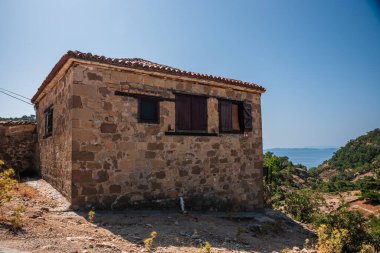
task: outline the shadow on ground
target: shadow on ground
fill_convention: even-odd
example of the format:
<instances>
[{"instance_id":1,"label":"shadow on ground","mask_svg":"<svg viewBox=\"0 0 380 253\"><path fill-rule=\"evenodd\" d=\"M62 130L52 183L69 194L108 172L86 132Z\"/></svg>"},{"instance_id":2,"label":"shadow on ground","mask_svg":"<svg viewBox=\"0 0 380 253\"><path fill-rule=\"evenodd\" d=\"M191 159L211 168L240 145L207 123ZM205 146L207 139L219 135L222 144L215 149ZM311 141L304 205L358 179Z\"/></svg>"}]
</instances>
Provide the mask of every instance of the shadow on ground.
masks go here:
<instances>
[{"instance_id":1,"label":"shadow on ground","mask_svg":"<svg viewBox=\"0 0 380 253\"><path fill-rule=\"evenodd\" d=\"M159 234L152 245L160 252L172 252L191 253L200 252L199 246L207 241L212 245L212 252L224 253L237 251L242 252L265 252L280 251L285 248L302 247L306 238L314 239L315 235L302 225L289 218L280 212L269 209L259 212L228 213L218 212L191 212L185 215L177 211L127 210L123 211L96 211L93 225L87 221L87 213L70 211L68 202L56 190L43 180L30 180L19 185L18 189L14 191L12 200L3 207L5 213L11 214L16 207L22 205L26 207L23 222L23 233L9 233L9 222L0 223L0 246L31 252L47 253L54 252L80 253L89 252L146 252L143 247L143 242L153 230Z\"/></svg>"},{"instance_id":2,"label":"shadow on ground","mask_svg":"<svg viewBox=\"0 0 380 253\"><path fill-rule=\"evenodd\" d=\"M123 211L97 211L96 214L94 224L109 231L115 235L120 237L134 244L143 245L143 240L148 237L152 231L156 231L158 235L154 242L154 246L167 248L176 247L184 248L191 247L199 247L207 241L211 244L214 249L224 250L228 252L234 250L254 251L265 252L280 251L285 248L292 248L295 246L302 248L306 238L314 240L316 236L301 224L297 223L280 212L269 209L259 212L229 213L213 212L207 212L207 213L195 212L185 215L174 211L149 211L145 210ZM76 213L86 218L87 214L83 212Z\"/></svg>"}]
</instances>

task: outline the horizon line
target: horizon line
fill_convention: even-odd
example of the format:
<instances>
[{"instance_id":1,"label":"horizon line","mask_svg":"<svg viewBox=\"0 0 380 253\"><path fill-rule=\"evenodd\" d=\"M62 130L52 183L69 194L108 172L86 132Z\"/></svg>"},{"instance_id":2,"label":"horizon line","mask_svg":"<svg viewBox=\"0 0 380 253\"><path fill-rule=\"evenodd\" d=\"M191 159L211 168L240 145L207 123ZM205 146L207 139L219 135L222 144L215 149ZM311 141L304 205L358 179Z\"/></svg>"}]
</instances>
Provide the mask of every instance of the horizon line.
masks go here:
<instances>
[{"instance_id":1,"label":"horizon line","mask_svg":"<svg viewBox=\"0 0 380 253\"><path fill-rule=\"evenodd\" d=\"M305 146L303 147L264 147L263 150L276 149L337 149L340 147L338 146Z\"/></svg>"}]
</instances>

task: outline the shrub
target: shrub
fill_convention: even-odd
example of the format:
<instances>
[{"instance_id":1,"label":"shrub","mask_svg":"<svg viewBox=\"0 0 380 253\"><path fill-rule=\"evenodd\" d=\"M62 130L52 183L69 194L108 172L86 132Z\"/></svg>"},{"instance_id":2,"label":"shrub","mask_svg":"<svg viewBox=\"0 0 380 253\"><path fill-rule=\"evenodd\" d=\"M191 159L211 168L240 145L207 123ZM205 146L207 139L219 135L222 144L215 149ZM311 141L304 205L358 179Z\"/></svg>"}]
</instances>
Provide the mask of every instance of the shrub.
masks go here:
<instances>
[{"instance_id":1,"label":"shrub","mask_svg":"<svg viewBox=\"0 0 380 253\"><path fill-rule=\"evenodd\" d=\"M365 199L374 204L380 204L380 192L372 190L363 190L361 193L362 198Z\"/></svg>"},{"instance_id":2,"label":"shrub","mask_svg":"<svg viewBox=\"0 0 380 253\"><path fill-rule=\"evenodd\" d=\"M245 228L241 227L238 227L238 228L235 234L235 239L238 240L240 239L240 237L242 234L247 232Z\"/></svg>"},{"instance_id":3,"label":"shrub","mask_svg":"<svg viewBox=\"0 0 380 253\"><path fill-rule=\"evenodd\" d=\"M10 195L10 191L14 188L17 182L14 178L15 174L14 170L11 168L5 168L5 166L4 161L0 160L0 210L5 203L10 201L12 196Z\"/></svg>"},{"instance_id":4,"label":"shrub","mask_svg":"<svg viewBox=\"0 0 380 253\"><path fill-rule=\"evenodd\" d=\"M154 240L157 236L158 235L156 231L152 231L150 235L151 236L147 238L143 241L144 243L144 247L148 250L150 251L152 247Z\"/></svg>"},{"instance_id":5,"label":"shrub","mask_svg":"<svg viewBox=\"0 0 380 253\"><path fill-rule=\"evenodd\" d=\"M21 205L16 208L16 209L12 214L10 219L11 225L11 227L12 231L16 231L20 229L21 229L22 225L22 218L24 214L25 208L23 205Z\"/></svg>"},{"instance_id":6,"label":"shrub","mask_svg":"<svg viewBox=\"0 0 380 253\"><path fill-rule=\"evenodd\" d=\"M90 210L88 213L88 221L92 223L94 222L95 215L95 211L94 210Z\"/></svg>"},{"instance_id":7,"label":"shrub","mask_svg":"<svg viewBox=\"0 0 380 253\"><path fill-rule=\"evenodd\" d=\"M319 194L312 191L308 189L304 189L287 193L285 199L284 206L284 210L288 213L292 215L296 220L309 223L313 221L317 215L320 207L324 202L323 197Z\"/></svg>"},{"instance_id":8,"label":"shrub","mask_svg":"<svg viewBox=\"0 0 380 253\"><path fill-rule=\"evenodd\" d=\"M368 223L369 233L371 243L378 252L380 251L380 217L371 216Z\"/></svg>"},{"instance_id":9,"label":"shrub","mask_svg":"<svg viewBox=\"0 0 380 253\"><path fill-rule=\"evenodd\" d=\"M346 229L328 229L328 227L324 224L323 224L318 227L317 232L318 238L318 242L317 249L318 247L318 252L323 253L330 253L343 252L343 248L348 237L348 230Z\"/></svg>"},{"instance_id":10,"label":"shrub","mask_svg":"<svg viewBox=\"0 0 380 253\"><path fill-rule=\"evenodd\" d=\"M207 241L203 244L201 244L200 249L201 247L200 253L211 253L211 244Z\"/></svg>"},{"instance_id":11,"label":"shrub","mask_svg":"<svg viewBox=\"0 0 380 253\"><path fill-rule=\"evenodd\" d=\"M332 240L331 244L338 243L335 241L341 238L343 252L359 252L364 244L370 243L370 237L366 229L366 219L363 214L357 211L348 211L343 208L342 209L332 213L321 216L317 219L315 223L320 229L323 224L323 229L321 232L321 236L327 235L327 239L323 238L320 240ZM343 233L343 229L344 230L348 231L347 235Z\"/></svg>"}]
</instances>

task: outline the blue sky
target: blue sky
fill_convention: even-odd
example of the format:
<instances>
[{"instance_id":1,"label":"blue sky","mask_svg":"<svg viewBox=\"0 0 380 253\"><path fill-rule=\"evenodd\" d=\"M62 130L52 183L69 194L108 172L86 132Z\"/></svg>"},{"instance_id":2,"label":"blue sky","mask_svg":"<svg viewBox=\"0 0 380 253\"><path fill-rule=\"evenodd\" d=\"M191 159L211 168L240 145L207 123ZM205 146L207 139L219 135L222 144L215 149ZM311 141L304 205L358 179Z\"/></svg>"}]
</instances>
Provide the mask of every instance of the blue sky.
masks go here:
<instances>
[{"instance_id":1,"label":"blue sky","mask_svg":"<svg viewBox=\"0 0 380 253\"><path fill-rule=\"evenodd\" d=\"M369 1L350 0L340 1L323 0L307 1L300 0L232 1L70 1L11 1L1 0L0 6L0 86L31 98L54 65L67 50L72 49L113 57L139 57L188 70L234 78L257 83L266 87L268 91L262 97L264 147L292 147L341 146L347 141L380 126L380 25L379 4ZM0 116L19 116L33 113L33 107L0 94Z\"/></svg>"}]
</instances>

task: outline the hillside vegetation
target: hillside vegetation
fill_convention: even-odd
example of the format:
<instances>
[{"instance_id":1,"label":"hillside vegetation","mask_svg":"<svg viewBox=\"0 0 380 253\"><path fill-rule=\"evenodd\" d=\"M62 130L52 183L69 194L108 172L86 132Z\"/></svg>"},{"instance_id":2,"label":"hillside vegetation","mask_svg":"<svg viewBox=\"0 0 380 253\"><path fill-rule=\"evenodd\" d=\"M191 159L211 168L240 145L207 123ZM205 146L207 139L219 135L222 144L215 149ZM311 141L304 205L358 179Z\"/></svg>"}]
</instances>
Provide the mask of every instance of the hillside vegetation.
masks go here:
<instances>
[{"instance_id":1,"label":"hillside vegetation","mask_svg":"<svg viewBox=\"0 0 380 253\"><path fill-rule=\"evenodd\" d=\"M312 188L318 188L325 192L356 190L362 190L364 195L373 196L372 200L380 203L380 193L377 198L375 195L380 189L380 182L379 178L380 172L380 129L376 129L355 139L350 141L343 147L336 151L332 158L316 168L309 171L310 175L316 179L316 183Z\"/></svg>"},{"instance_id":2,"label":"hillside vegetation","mask_svg":"<svg viewBox=\"0 0 380 253\"><path fill-rule=\"evenodd\" d=\"M28 116L26 115L21 116L23 117L0 117L0 121L32 121L32 122L36 121L36 119L35 115L32 115L32 114Z\"/></svg>"},{"instance_id":3,"label":"hillside vegetation","mask_svg":"<svg viewBox=\"0 0 380 253\"><path fill-rule=\"evenodd\" d=\"M264 169L266 173L265 181L266 205L283 211L297 220L309 224L318 232L318 241L315 248L322 252L374 252L380 251L380 219L378 213L370 212L365 215L357 210L353 210L348 202L342 201L332 212L326 201L326 196L336 196L336 199L341 199L343 192L355 190L360 194L353 198L373 207L380 205L380 129L376 129L366 134L348 142L345 146L336 151L332 158L316 168L308 170L302 164L294 164L286 157L278 157L268 151L264 156Z\"/></svg>"},{"instance_id":4,"label":"hillside vegetation","mask_svg":"<svg viewBox=\"0 0 380 253\"><path fill-rule=\"evenodd\" d=\"M378 128L353 140L351 140L343 147L336 151L332 158L325 162L317 168L309 172L322 178L326 175L330 175L334 172L334 177L337 177L341 179L352 180L359 175L370 172L376 172L380 167L380 129Z\"/></svg>"}]
</instances>

